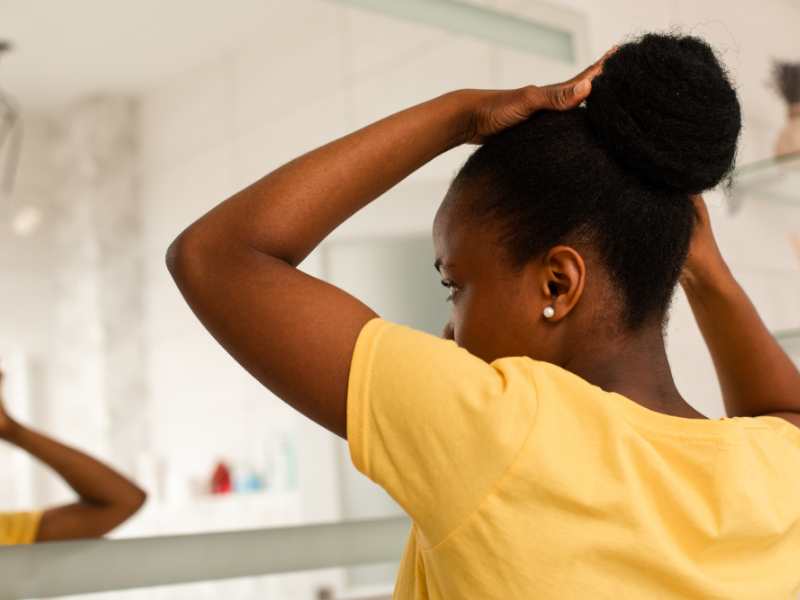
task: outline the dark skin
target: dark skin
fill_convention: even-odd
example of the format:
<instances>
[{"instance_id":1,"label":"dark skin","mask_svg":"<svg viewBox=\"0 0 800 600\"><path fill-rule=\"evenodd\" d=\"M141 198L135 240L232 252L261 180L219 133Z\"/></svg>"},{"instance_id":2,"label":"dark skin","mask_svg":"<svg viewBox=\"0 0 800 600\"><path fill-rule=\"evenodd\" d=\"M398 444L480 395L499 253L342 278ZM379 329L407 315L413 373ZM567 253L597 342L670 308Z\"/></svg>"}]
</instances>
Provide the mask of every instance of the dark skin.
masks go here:
<instances>
[{"instance_id":1,"label":"dark skin","mask_svg":"<svg viewBox=\"0 0 800 600\"><path fill-rule=\"evenodd\" d=\"M470 192L451 190L436 215L433 232L438 268L443 284L451 289L452 317L443 334L487 362L506 356L526 356L556 364L603 388L632 398L648 408L676 416L704 418L679 395L672 377L658 320L634 332L623 331L619 316L624 307L614 299L614 290L605 268L592 249L561 245L552 248L544 255L531 260L520 270L513 268L505 251L498 242L498 230L464 215L471 199L460 197ZM542 318L546 305L556 309L553 318Z\"/></svg>"},{"instance_id":2,"label":"dark skin","mask_svg":"<svg viewBox=\"0 0 800 600\"><path fill-rule=\"evenodd\" d=\"M99 537L109 532L133 516L144 504L147 495L137 485L110 467L90 456L31 429L12 418L5 409L2 396L2 372L0 372L0 439L17 447L52 468L72 489L77 497L75 502L49 508L42 513L35 542L57 541Z\"/></svg>"},{"instance_id":3,"label":"dark skin","mask_svg":"<svg viewBox=\"0 0 800 600\"><path fill-rule=\"evenodd\" d=\"M778 417L800 427L800 371L771 334L747 296L729 269L715 241L706 204L700 196L693 196L698 222L680 281L710 352L721 387L726 411L729 416L753 416L768 415Z\"/></svg>"},{"instance_id":4,"label":"dark skin","mask_svg":"<svg viewBox=\"0 0 800 600\"><path fill-rule=\"evenodd\" d=\"M342 437L346 437L347 387L350 362L359 331L377 313L344 291L298 270L297 265L339 224L434 157L462 143L476 143L526 119L537 110L567 110L576 107L590 92L592 78L602 69L602 59L570 81L545 87L529 86L514 90L458 90L406 109L294 159L212 209L184 231L172 244L167 254L167 266L192 310L229 353L264 385L303 414ZM453 335L458 343L485 360L517 353L554 362L607 389L619 392L655 410L682 416L702 417L680 398L669 372L659 326L624 335L611 323L591 313L594 299L607 311L618 305L590 251L565 245L554 248L516 274L510 273L504 255L490 251L468 254L471 250L492 248L493 238L477 244L481 232L447 214L447 201L436 220L434 239L447 276L461 284L462 297L454 297ZM781 404L800 412L796 391L782 400ZM546 323L541 312L552 301L557 314ZM776 343L761 337L754 344ZM760 380L770 379L765 370Z\"/></svg>"}]
</instances>

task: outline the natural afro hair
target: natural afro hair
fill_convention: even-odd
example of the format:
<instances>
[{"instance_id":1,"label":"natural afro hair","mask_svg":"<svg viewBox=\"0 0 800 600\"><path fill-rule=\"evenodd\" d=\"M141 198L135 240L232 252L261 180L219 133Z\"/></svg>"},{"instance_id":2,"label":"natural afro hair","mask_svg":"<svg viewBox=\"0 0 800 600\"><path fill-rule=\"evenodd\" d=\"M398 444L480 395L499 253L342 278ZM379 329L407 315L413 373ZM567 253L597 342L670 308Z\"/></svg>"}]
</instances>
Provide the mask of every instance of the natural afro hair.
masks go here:
<instances>
[{"instance_id":1,"label":"natural afro hair","mask_svg":"<svg viewBox=\"0 0 800 600\"><path fill-rule=\"evenodd\" d=\"M491 137L469 157L453 181L453 189L473 188L480 193L468 194L470 214L477 219L490 218L500 224L501 239L517 269L560 243L592 244L603 262L625 308L620 320L628 329L636 329L653 320L663 324L688 248L696 217L689 195L711 188L727 176L733 167L741 121L737 94L709 44L694 36L650 33L622 46L605 61L602 73L596 77L585 106L566 112L540 111L524 122Z\"/></svg>"},{"instance_id":2,"label":"natural afro hair","mask_svg":"<svg viewBox=\"0 0 800 600\"><path fill-rule=\"evenodd\" d=\"M631 43L624 44L606 61L602 72L593 82L591 94L586 104L588 119L598 136L624 166L654 185L687 193L698 193L714 186L732 169L741 123L740 108L735 91L709 45L697 37L654 34L650 33Z\"/></svg>"}]
</instances>

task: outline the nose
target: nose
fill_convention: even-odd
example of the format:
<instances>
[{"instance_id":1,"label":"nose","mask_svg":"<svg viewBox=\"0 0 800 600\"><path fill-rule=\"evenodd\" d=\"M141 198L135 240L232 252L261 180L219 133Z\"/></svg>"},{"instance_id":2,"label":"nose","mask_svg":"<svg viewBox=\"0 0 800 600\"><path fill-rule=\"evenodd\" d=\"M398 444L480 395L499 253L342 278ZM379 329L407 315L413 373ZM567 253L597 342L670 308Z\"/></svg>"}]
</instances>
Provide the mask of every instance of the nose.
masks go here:
<instances>
[{"instance_id":1,"label":"nose","mask_svg":"<svg viewBox=\"0 0 800 600\"><path fill-rule=\"evenodd\" d=\"M443 338L449 340L454 340L454 328L452 322L448 321L443 330L442 335Z\"/></svg>"}]
</instances>

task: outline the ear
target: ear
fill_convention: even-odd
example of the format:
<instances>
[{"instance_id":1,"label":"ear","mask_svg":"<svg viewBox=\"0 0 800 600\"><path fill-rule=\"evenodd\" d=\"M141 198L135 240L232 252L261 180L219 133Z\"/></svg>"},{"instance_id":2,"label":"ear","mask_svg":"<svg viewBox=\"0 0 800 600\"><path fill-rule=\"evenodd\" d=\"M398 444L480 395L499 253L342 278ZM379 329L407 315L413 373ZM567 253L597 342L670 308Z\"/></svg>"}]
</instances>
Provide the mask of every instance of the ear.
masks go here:
<instances>
[{"instance_id":1,"label":"ear","mask_svg":"<svg viewBox=\"0 0 800 600\"><path fill-rule=\"evenodd\" d=\"M556 310L554 316L548 319L549 322L556 322L566 317L577 304L583 293L586 276L586 268L584 260L578 251L569 246L561 245L552 248L545 254L541 280L541 291L546 302L542 307L550 305Z\"/></svg>"}]
</instances>

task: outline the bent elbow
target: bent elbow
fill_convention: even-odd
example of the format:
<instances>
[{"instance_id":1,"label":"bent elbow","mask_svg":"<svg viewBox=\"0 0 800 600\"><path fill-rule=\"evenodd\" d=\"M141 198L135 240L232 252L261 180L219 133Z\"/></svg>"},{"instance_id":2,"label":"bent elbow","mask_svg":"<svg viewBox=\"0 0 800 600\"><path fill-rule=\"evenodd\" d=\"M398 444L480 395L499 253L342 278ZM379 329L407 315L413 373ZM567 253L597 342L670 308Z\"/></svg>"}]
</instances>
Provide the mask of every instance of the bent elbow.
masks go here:
<instances>
[{"instance_id":1,"label":"bent elbow","mask_svg":"<svg viewBox=\"0 0 800 600\"><path fill-rule=\"evenodd\" d=\"M126 498L118 504L118 511L120 515L121 521L127 520L140 511L146 502L147 498L147 493L142 489L137 486L134 491Z\"/></svg>"},{"instance_id":2,"label":"bent elbow","mask_svg":"<svg viewBox=\"0 0 800 600\"><path fill-rule=\"evenodd\" d=\"M132 504L131 511L131 515L136 513L143 507L147 500L147 494L142 488L138 488Z\"/></svg>"},{"instance_id":3,"label":"bent elbow","mask_svg":"<svg viewBox=\"0 0 800 600\"><path fill-rule=\"evenodd\" d=\"M168 247L165 258L166 266L174 281L180 286L190 280L201 264L203 260L201 251L203 244L198 235L190 226L178 235Z\"/></svg>"}]
</instances>

